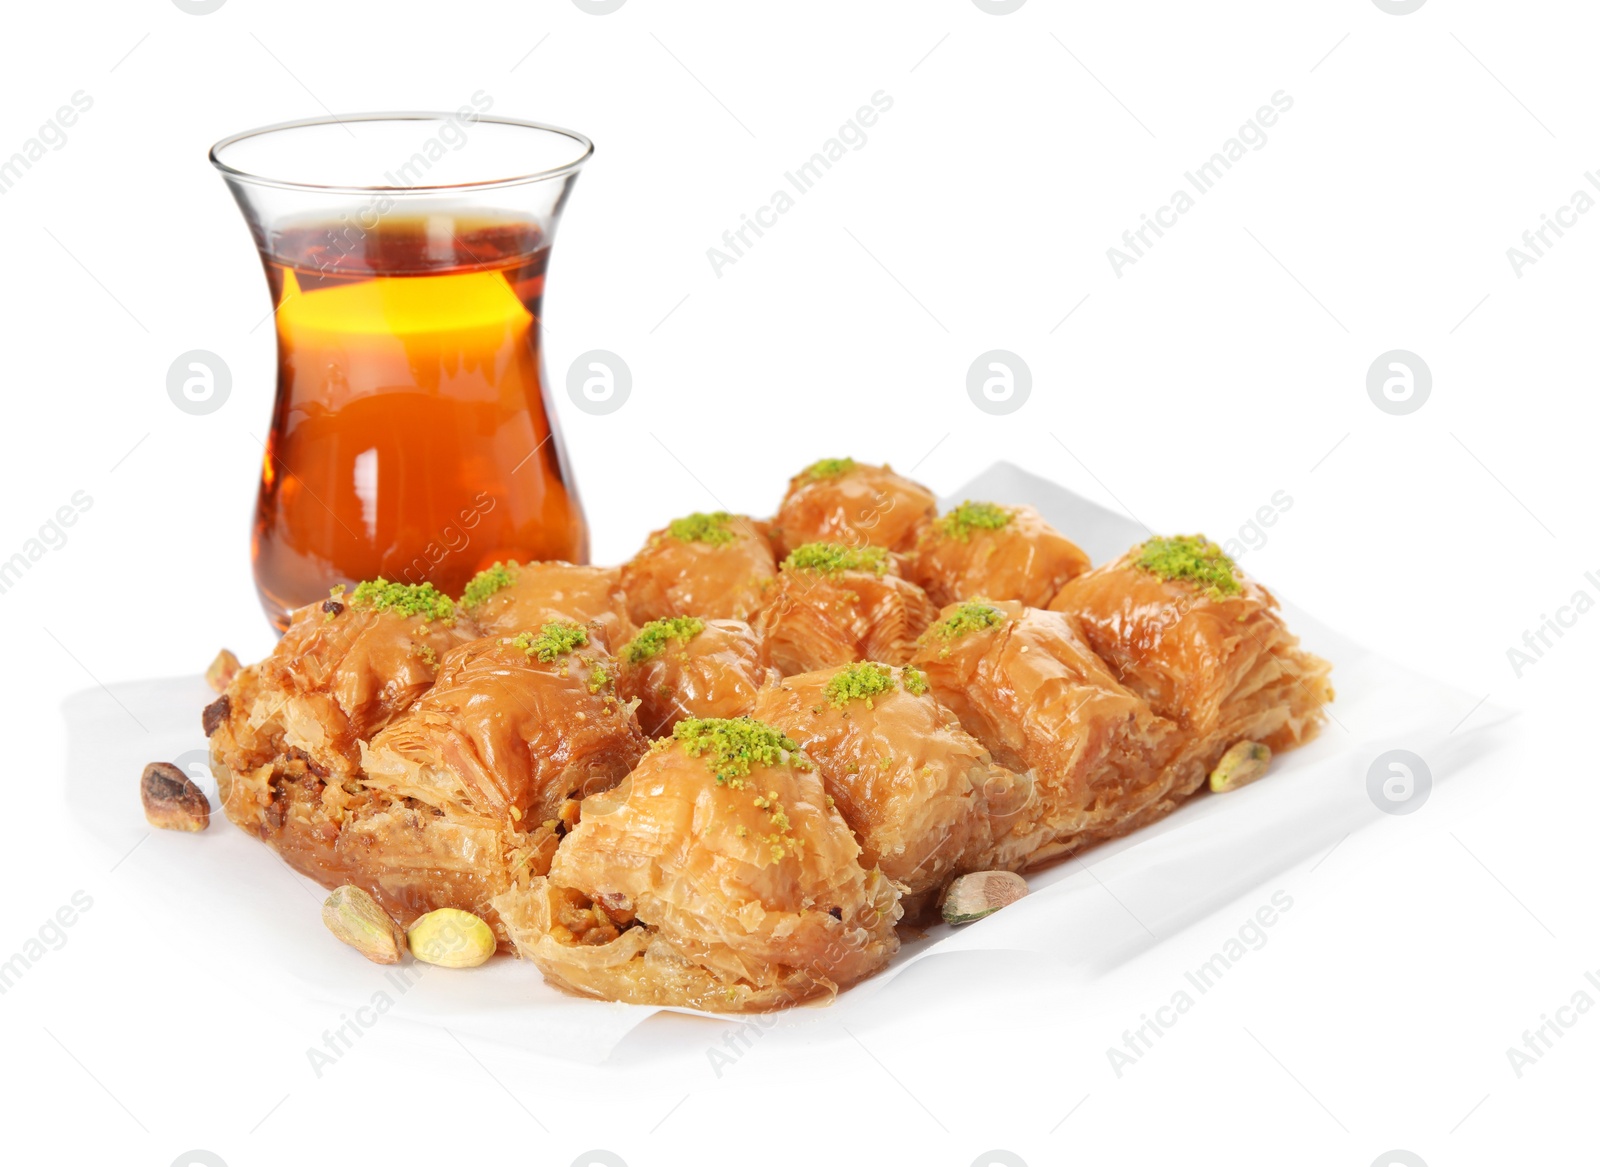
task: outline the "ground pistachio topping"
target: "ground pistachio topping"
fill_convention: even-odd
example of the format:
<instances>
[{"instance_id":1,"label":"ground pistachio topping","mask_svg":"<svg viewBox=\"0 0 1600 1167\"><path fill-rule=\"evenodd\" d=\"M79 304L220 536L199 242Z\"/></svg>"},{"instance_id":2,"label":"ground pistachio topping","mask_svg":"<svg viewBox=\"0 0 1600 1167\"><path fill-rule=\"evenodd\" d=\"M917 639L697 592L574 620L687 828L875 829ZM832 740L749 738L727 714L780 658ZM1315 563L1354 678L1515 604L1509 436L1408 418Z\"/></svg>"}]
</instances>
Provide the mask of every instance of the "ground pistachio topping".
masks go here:
<instances>
[{"instance_id":1,"label":"ground pistachio topping","mask_svg":"<svg viewBox=\"0 0 1600 1167\"><path fill-rule=\"evenodd\" d=\"M768 765L790 765L808 771L812 765L793 738L751 717L686 717L673 727L671 738L658 738L650 749L665 749L676 741L690 757L703 757L718 785L739 791L751 790L750 771ZM758 836L776 862L799 851L806 841L796 836L787 811L773 788L764 793L755 785L754 806L765 813L772 830ZM744 839L750 832L741 824L734 826L734 836Z\"/></svg>"},{"instance_id":2,"label":"ground pistachio topping","mask_svg":"<svg viewBox=\"0 0 1600 1167\"><path fill-rule=\"evenodd\" d=\"M369 608L375 612L394 611L403 615L420 617L426 621L438 620L446 625L454 622L456 605L430 583L406 584L389 581L380 576L376 579L361 582L350 596L348 602L357 608Z\"/></svg>"},{"instance_id":3,"label":"ground pistachio topping","mask_svg":"<svg viewBox=\"0 0 1600 1167\"><path fill-rule=\"evenodd\" d=\"M477 573L463 589L460 602L462 607L470 611L501 590L512 585L516 579L516 570L519 565L516 561L498 562Z\"/></svg>"},{"instance_id":4,"label":"ground pistachio topping","mask_svg":"<svg viewBox=\"0 0 1600 1167\"><path fill-rule=\"evenodd\" d=\"M824 458L813 463L801 472L801 476L814 480L821 480L839 477L854 470L858 464L850 456L841 458Z\"/></svg>"},{"instance_id":5,"label":"ground pistachio topping","mask_svg":"<svg viewBox=\"0 0 1600 1167\"><path fill-rule=\"evenodd\" d=\"M776 791L768 791L765 796L758 796L753 800L756 807L766 812L770 824L774 829L762 837L769 847L773 861L779 861L792 851L797 851L804 841L794 836L791 823Z\"/></svg>"},{"instance_id":6,"label":"ground pistachio topping","mask_svg":"<svg viewBox=\"0 0 1600 1167\"><path fill-rule=\"evenodd\" d=\"M570 653L588 642L588 633L581 625L567 621L553 621L543 625L538 632L527 631L502 641L520 649L530 657L548 663Z\"/></svg>"},{"instance_id":7,"label":"ground pistachio topping","mask_svg":"<svg viewBox=\"0 0 1600 1167\"><path fill-rule=\"evenodd\" d=\"M852 700L864 700L870 709L872 705L872 698L894 689L893 671L887 666L868 661L845 665L826 683L825 692L831 705L836 709L842 709Z\"/></svg>"},{"instance_id":8,"label":"ground pistachio topping","mask_svg":"<svg viewBox=\"0 0 1600 1167\"><path fill-rule=\"evenodd\" d=\"M1237 567L1218 545L1199 535L1193 536L1153 537L1138 548L1136 566L1164 579L1189 581L1209 590L1214 599L1242 592Z\"/></svg>"},{"instance_id":9,"label":"ground pistachio topping","mask_svg":"<svg viewBox=\"0 0 1600 1167\"><path fill-rule=\"evenodd\" d=\"M944 641L952 641L972 632L994 627L1004 622L1006 616L999 609L980 601L969 601L959 605L951 615L933 624L927 634Z\"/></svg>"},{"instance_id":10,"label":"ground pistachio topping","mask_svg":"<svg viewBox=\"0 0 1600 1167\"><path fill-rule=\"evenodd\" d=\"M690 757L704 757L717 783L742 789L748 784L743 781L755 766L773 766L791 762L806 769L797 743L778 729L748 717L730 719L688 718L678 721L671 739L679 742ZM659 739L656 749L669 744L669 739Z\"/></svg>"},{"instance_id":11,"label":"ground pistachio topping","mask_svg":"<svg viewBox=\"0 0 1600 1167\"><path fill-rule=\"evenodd\" d=\"M902 685L907 692L914 696L920 696L928 692L929 682L925 673L911 666L907 666L901 670L901 679Z\"/></svg>"},{"instance_id":12,"label":"ground pistachio topping","mask_svg":"<svg viewBox=\"0 0 1600 1167\"><path fill-rule=\"evenodd\" d=\"M969 500L952 509L938 520L937 527L944 536L964 542L969 541L974 531L993 531L1002 529L1010 523L1013 517L1011 510L990 502L974 502Z\"/></svg>"},{"instance_id":13,"label":"ground pistachio topping","mask_svg":"<svg viewBox=\"0 0 1600 1167\"><path fill-rule=\"evenodd\" d=\"M736 532L730 528L736 517L724 510L710 513L697 512L672 521L668 527L668 534L680 542L702 543L711 546L720 546L733 541L736 537Z\"/></svg>"},{"instance_id":14,"label":"ground pistachio topping","mask_svg":"<svg viewBox=\"0 0 1600 1167\"><path fill-rule=\"evenodd\" d=\"M888 550L875 546L854 547L837 543L814 542L805 544L795 549L780 565L785 569L814 571L825 575L850 570L869 571L882 576L889 568Z\"/></svg>"},{"instance_id":15,"label":"ground pistachio topping","mask_svg":"<svg viewBox=\"0 0 1600 1167\"><path fill-rule=\"evenodd\" d=\"M670 642L688 643L705 629L705 621L697 617L676 616L651 621L642 626L637 634L624 648L622 654L627 664L638 665L659 655Z\"/></svg>"}]
</instances>

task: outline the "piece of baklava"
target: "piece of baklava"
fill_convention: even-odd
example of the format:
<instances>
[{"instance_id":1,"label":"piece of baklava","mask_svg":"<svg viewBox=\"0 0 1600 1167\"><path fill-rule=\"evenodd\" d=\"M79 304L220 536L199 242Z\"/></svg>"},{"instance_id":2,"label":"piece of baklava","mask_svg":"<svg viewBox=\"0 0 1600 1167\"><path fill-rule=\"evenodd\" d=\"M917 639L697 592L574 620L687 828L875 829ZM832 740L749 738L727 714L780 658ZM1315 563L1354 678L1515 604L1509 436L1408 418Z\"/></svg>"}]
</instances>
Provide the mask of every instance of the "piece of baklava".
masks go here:
<instances>
[{"instance_id":1,"label":"piece of baklava","mask_svg":"<svg viewBox=\"0 0 1600 1167\"><path fill-rule=\"evenodd\" d=\"M1262 742L1277 752L1303 744L1317 734L1333 695L1328 662L1305 651L1287 628L1272 594L1242 573L1220 547L1201 536L1155 537L1115 561L1068 582L1049 606L1075 617L1088 643L1124 684L1190 733L1207 767L1239 740Z\"/></svg>"},{"instance_id":2,"label":"piece of baklava","mask_svg":"<svg viewBox=\"0 0 1600 1167\"><path fill-rule=\"evenodd\" d=\"M632 635L633 627L627 611L627 600L620 583L621 568L576 565L560 561L542 561L520 564L514 561L492 565L470 580L461 597L461 608L486 635L512 636L552 621L571 621L588 627L606 651L614 652Z\"/></svg>"},{"instance_id":3,"label":"piece of baklava","mask_svg":"<svg viewBox=\"0 0 1600 1167\"><path fill-rule=\"evenodd\" d=\"M437 681L403 713L359 745L361 767L341 775L329 772L292 747L246 758L236 750L235 711L212 733L212 758L228 818L272 847L291 867L329 887L353 883L369 893L403 925L438 907L462 908L486 919L504 944L506 937L489 904L491 897L546 871L575 799L621 782L648 744L614 686L615 664L588 644L587 630L577 624L552 622L536 632L468 641L437 659ZM246 668L229 688L244 693Z\"/></svg>"},{"instance_id":4,"label":"piece of baklava","mask_svg":"<svg viewBox=\"0 0 1600 1167\"><path fill-rule=\"evenodd\" d=\"M752 623L766 641L774 664L785 676L867 659L903 665L915 650L915 642L937 611L920 588L901 577L891 554L876 546L852 547L839 544L813 543L796 548L783 562L767 601Z\"/></svg>"},{"instance_id":5,"label":"piece of baklava","mask_svg":"<svg viewBox=\"0 0 1600 1167\"><path fill-rule=\"evenodd\" d=\"M337 586L326 601L296 610L286 633L266 659L238 671L224 694L205 710L204 727L212 742L213 758L232 771L250 772L281 758L296 759L311 771L343 779L359 767L359 742L370 739L434 683L440 657L478 634L453 603L429 584L407 585L380 579L362 583L350 593Z\"/></svg>"},{"instance_id":6,"label":"piece of baklava","mask_svg":"<svg viewBox=\"0 0 1600 1167\"><path fill-rule=\"evenodd\" d=\"M910 550L920 529L937 515L937 501L931 491L883 466L870 466L845 457L820 460L793 477L771 528L780 556L813 541L841 543L851 546L872 545L898 551Z\"/></svg>"},{"instance_id":7,"label":"piece of baklava","mask_svg":"<svg viewBox=\"0 0 1600 1167\"><path fill-rule=\"evenodd\" d=\"M533 960L550 981L573 992L636 1004L685 1006L708 1011L764 1011L830 995L883 967L897 949L898 891L880 871L862 867L859 846L795 742L770 726L739 720L681 720L670 738L660 739L621 786L583 801L579 823L561 840L547 876L502 894L493 903L522 956Z\"/></svg>"},{"instance_id":8,"label":"piece of baklava","mask_svg":"<svg viewBox=\"0 0 1600 1167\"><path fill-rule=\"evenodd\" d=\"M636 625L676 616L747 621L760 605L776 572L774 551L768 537L751 519L723 512L690 514L653 533L639 552L621 568L621 583L627 597L629 615Z\"/></svg>"},{"instance_id":9,"label":"piece of baklava","mask_svg":"<svg viewBox=\"0 0 1600 1167\"><path fill-rule=\"evenodd\" d=\"M1032 866L1160 818L1196 788L1205 775L1193 765L1175 765L1184 737L1176 725L1157 715L1143 699L1123 686L1081 638L1071 618L1008 601L970 601L947 607L925 634L912 664L926 673L935 696L956 713L964 727L1006 767L1032 774L1033 800L1029 813L1014 820L1005 836L996 840L996 867Z\"/></svg>"},{"instance_id":10,"label":"piece of baklava","mask_svg":"<svg viewBox=\"0 0 1600 1167\"><path fill-rule=\"evenodd\" d=\"M1090 557L1043 519L1032 507L966 501L923 529L905 567L907 576L926 590L932 602L940 607L976 597L1018 601L1031 607L1046 607L1064 583L1090 569Z\"/></svg>"},{"instance_id":11,"label":"piece of baklava","mask_svg":"<svg viewBox=\"0 0 1600 1167\"><path fill-rule=\"evenodd\" d=\"M636 716L645 733L652 738L670 734L678 721L687 718L731 718L751 714L760 687L778 678L762 638L742 621L679 616L647 622L619 654L618 688L625 700L637 700Z\"/></svg>"},{"instance_id":12,"label":"piece of baklava","mask_svg":"<svg viewBox=\"0 0 1600 1167\"><path fill-rule=\"evenodd\" d=\"M792 676L760 693L754 717L789 734L815 763L826 790L863 848L863 864L874 865L902 887L907 919L918 919L954 875L993 866L993 833L1008 834L1018 815L1027 813L1031 782L997 764L984 746L964 730L955 715L932 697L926 676L914 668L895 669L874 661Z\"/></svg>"}]
</instances>

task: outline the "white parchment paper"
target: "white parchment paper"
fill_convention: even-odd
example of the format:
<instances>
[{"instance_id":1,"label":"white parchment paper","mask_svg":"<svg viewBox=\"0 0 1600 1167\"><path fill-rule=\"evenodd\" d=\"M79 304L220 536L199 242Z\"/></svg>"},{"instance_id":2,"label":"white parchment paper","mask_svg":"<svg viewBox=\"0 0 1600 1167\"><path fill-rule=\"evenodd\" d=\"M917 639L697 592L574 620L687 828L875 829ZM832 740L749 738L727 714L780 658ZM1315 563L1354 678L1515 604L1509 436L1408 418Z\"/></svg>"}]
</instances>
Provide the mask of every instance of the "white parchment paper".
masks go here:
<instances>
[{"instance_id":1,"label":"white parchment paper","mask_svg":"<svg viewBox=\"0 0 1600 1167\"><path fill-rule=\"evenodd\" d=\"M825 1007L799 1009L760 1021L763 1028L810 1025L821 1013L840 1021L893 1006L894 980L910 964L945 953L972 950L1033 952L1059 962L1065 982L1105 976L1118 965L1383 815L1368 794L1367 768L1385 750L1402 747L1424 758L1435 783L1487 745L1506 714L1440 682L1418 675L1327 629L1285 601L1287 622L1309 648L1333 661L1337 698L1328 727L1312 746L1276 758L1269 778L1224 797L1198 797L1163 822L1029 877L1032 894L994 916L957 930L942 925L907 943L889 969ZM335 1017L385 993L398 1017L553 1056L598 1063L656 1009L574 998L548 987L531 964L502 957L477 970L439 970L409 963L402 977L379 969L329 938L319 918L323 889L293 872L269 849L216 814L201 836L153 831L143 821L137 777L150 760L193 762L204 757L199 711L213 696L199 677L134 682L79 692L63 703L68 737L66 792L74 815L118 857L118 875L151 904L169 903L208 926L245 961L276 962L279 979L328 1004ZM1146 537L1136 523L1017 468L999 463L951 497L1031 504L1101 564ZM203 766L186 766L217 803Z\"/></svg>"}]
</instances>

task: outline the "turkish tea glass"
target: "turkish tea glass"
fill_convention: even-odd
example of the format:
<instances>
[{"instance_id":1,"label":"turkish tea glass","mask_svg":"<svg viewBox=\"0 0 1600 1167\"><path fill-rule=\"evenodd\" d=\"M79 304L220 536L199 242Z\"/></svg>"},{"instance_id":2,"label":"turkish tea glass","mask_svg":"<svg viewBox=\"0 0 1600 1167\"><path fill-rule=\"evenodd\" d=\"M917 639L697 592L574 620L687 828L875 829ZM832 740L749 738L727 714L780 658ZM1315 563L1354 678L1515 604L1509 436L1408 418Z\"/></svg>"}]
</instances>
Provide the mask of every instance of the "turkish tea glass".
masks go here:
<instances>
[{"instance_id":1,"label":"turkish tea glass","mask_svg":"<svg viewBox=\"0 0 1600 1167\"><path fill-rule=\"evenodd\" d=\"M430 582L454 598L478 570L504 559L588 561L588 528L549 400L540 322L551 243L575 177L592 152L590 140L569 130L483 115L465 106L456 113L396 113L307 120L249 131L218 142L210 155L244 214L265 268L273 302L278 356L276 399L264 451L252 543L255 582L267 616L281 632L294 609L326 597L331 587L379 577L402 583Z\"/></svg>"}]
</instances>

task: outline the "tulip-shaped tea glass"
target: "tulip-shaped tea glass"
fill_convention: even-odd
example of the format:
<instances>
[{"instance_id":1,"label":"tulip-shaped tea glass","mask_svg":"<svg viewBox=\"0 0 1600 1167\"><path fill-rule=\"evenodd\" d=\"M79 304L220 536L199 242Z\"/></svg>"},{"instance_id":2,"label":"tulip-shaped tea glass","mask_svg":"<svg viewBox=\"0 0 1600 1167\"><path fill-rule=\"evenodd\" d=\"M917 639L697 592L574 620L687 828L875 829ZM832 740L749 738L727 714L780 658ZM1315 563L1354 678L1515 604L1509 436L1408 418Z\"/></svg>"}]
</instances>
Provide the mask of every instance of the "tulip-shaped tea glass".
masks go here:
<instances>
[{"instance_id":1,"label":"tulip-shaped tea glass","mask_svg":"<svg viewBox=\"0 0 1600 1167\"><path fill-rule=\"evenodd\" d=\"M246 132L217 143L210 154L244 213L264 264L274 304L278 358L276 401L263 460L252 546L256 584L269 620L284 630L291 610L327 596L330 587L382 576L396 582L431 582L454 598L474 573L500 559L588 561L588 530L546 392L540 317L551 241L572 184L593 149L587 137L561 129L483 115L466 106L460 112L363 115L296 122Z\"/></svg>"}]
</instances>

